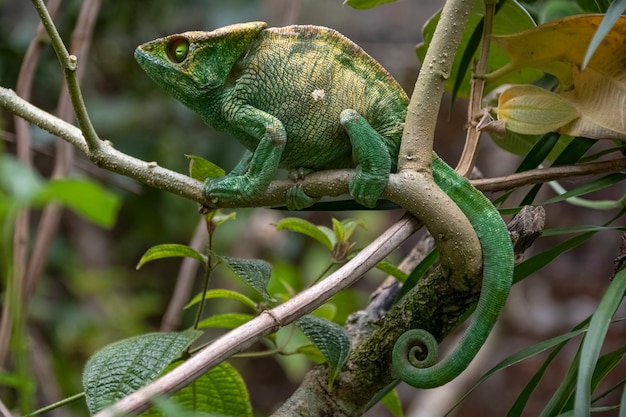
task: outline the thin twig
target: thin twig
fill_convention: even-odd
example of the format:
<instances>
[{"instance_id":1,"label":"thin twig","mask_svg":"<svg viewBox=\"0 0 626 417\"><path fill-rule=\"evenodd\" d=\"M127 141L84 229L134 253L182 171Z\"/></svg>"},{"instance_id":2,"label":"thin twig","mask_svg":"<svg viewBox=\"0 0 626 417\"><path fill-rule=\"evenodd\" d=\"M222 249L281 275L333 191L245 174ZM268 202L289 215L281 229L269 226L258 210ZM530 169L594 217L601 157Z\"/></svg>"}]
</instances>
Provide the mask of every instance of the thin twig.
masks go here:
<instances>
[{"instance_id":1,"label":"thin twig","mask_svg":"<svg viewBox=\"0 0 626 417\"><path fill-rule=\"evenodd\" d=\"M471 88L470 99L468 109L468 126L466 139L463 151L455 170L462 176L469 177L475 164L478 154L481 132L476 128L475 123L476 118L481 114L482 108L482 103L485 81L482 76L487 70L487 66L489 58L490 42L496 6L496 2L486 0L485 5L484 23L481 44L482 45L478 61L474 70L471 82Z\"/></svg>"},{"instance_id":2,"label":"thin twig","mask_svg":"<svg viewBox=\"0 0 626 417\"><path fill-rule=\"evenodd\" d=\"M589 175L616 172L626 169L626 158L620 158L599 162L571 165L566 165L547 168L536 169L493 178L475 180L469 181L478 189L485 192L501 191L513 189L527 185L543 183L560 179Z\"/></svg>"},{"instance_id":3,"label":"thin twig","mask_svg":"<svg viewBox=\"0 0 626 417\"><path fill-rule=\"evenodd\" d=\"M77 65L77 57L69 54L56 28L52 19L42 0L32 0L34 5L49 36L54 50L63 69L66 82L72 104L78 124L85 137L89 149L93 152L97 152L103 144L99 138L92 124L83 100L78 78L76 73Z\"/></svg>"}]
</instances>

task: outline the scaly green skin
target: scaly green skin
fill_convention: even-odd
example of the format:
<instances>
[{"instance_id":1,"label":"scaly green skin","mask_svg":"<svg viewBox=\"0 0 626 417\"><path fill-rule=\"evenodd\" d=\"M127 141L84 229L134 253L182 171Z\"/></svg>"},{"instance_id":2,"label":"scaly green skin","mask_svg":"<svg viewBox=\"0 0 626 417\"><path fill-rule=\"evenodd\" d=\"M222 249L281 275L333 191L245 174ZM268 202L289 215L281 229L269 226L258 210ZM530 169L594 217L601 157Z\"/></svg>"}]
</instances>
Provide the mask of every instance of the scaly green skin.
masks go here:
<instances>
[{"instance_id":1,"label":"scaly green skin","mask_svg":"<svg viewBox=\"0 0 626 417\"><path fill-rule=\"evenodd\" d=\"M384 69L356 45L334 30L312 26L294 26L266 29L265 23L255 22L230 26L210 32L189 32L152 41L137 48L135 56L146 72L169 93L202 116L205 122L216 129L232 133L251 153L228 176L207 182L206 191L212 200L244 201L250 197L264 192L280 167L296 173L327 169L358 167L359 173L350 183L351 195L361 204L371 208L386 185L389 172L394 171L408 100L400 86ZM341 123L341 113L349 108L366 118L379 135L374 141L381 152L372 152L368 145L373 141L348 136ZM188 43L188 54L180 47Z\"/></svg>"},{"instance_id":2,"label":"scaly green skin","mask_svg":"<svg viewBox=\"0 0 626 417\"><path fill-rule=\"evenodd\" d=\"M408 97L387 71L355 44L334 30L313 26L292 26L268 29L262 21L229 26L210 32L189 32L160 39L139 46L135 53L137 60L150 77L174 97L201 115L205 122L216 129L232 133L249 150L235 169L225 177L207 180L204 191L212 201L240 202L264 192L280 167L288 170L297 177L312 171L339 168L355 168L356 172L348 187L355 201L368 207L374 206L386 186L390 172L395 172L408 101ZM414 343L427 344L431 363L435 361L437 342L425 331L409 331L397 341L393 355L394 371L398 377L414 386L426 388L442 385L454 378L467 367L488 336L506 299L511 283L513 256L508 232L497 211L487 199L435 155L433 162L433 175L438 185L457 203L475 229L483 250L483 283L481 295L473 321L454 353L434 366L418 369L412 365L408 353ZM294 185L287 195L288 207L303 208L315 202Z\"/></svg>"}]
</instances>

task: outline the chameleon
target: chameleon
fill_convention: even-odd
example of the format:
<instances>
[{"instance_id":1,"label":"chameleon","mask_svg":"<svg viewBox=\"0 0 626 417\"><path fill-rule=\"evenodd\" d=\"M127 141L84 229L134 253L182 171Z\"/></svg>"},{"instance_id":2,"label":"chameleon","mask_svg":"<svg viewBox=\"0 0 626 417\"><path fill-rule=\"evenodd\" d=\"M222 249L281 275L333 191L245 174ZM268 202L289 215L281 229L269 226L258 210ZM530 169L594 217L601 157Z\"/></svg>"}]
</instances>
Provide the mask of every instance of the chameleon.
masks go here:
<instances>
[{"instance_id":1,"label":"chameleon","mask_svg":"<svg viewBox=\"0 0 626 417\"><path fill-rule=\"evenodd\" d=\"M357 45L334 29L304 24L269 29L264 21L231 25L211 31L191 31L154 40L137 47L134 56L147 75L172 96L197 113L211 127L231 134L248 149L239 163L225 176L206 180L203 191L212 202L241 202L265 192L279 169L286 169L292 178L301 178L311 172L329 169L352 168L356 171L349 183L350 196L364 207L373 207L386 187L390 174L396 171L398 154L409 100L407 94L384 68ZM486 197L433 153L433 176L438 186L451 197L467 217L478 236L483 254L483 284L474 316L455 350L436 364L437 342L431 334L421 329L409 330L398 339L392 353L392 370L394 377L418 388L438 387L455 378L466 368L485 342L506 300L512 281L513 254L508 231L497 210ZM287 207L301 209L315 203L296 183L287 194ZM426 345L429 360L419 364L412 353L413 345Z\"/></svg>"}]
</instances>

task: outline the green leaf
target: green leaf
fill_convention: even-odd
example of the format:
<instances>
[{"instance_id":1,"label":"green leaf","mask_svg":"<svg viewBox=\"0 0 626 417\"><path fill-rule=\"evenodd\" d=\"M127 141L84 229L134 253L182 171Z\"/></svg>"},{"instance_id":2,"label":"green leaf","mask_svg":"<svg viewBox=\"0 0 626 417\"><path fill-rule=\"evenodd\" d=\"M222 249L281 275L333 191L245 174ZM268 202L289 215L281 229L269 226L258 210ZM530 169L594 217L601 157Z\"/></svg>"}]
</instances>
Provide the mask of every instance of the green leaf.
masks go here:
<instances>
[{"instance_id":1,"label":"green leaf","mask_svg":"<svg viewBox=\"0 0 626 417\"><path fill-rule=\"evenodd\" d=\"M194 341L203 333L199 331L189 330L182 332L160 333L151 333L122 340L108 345L97 352L88 360L83 373L83 384L87 404L91 414L95 413L144 386L155 378Z\"/></svg>"},{"instance_id":2,"label":"green leaf","mask_svg":"<svg viewBox=\"0 0 626 417\"><path fill-rule=\"evenodd\" d=\"M37 172L23 164L13 156L7 155L0 155L0 194L7 193L13 199L23 204L30 204L35 196L40 193L43 187L44 183Z\"/></svg>"},{"instance_id":3,"label":"green leaf","mask_svg":"<svg viewBox=\"0 0 626 417\"><path fill-rule=\"evenodd\" d=\"M560 385L547 404L540 415L542 417L556 416L561 415L568 401L572 397L576 382L576 376L579 367L580 349L579 349Z\"/></svg>"},{"instance_id":4,"label":"green leaf","mask_svg":"<svg viewBox=\"0 0 626 417\"><path fill-rule=\"evenodd\" d=\"M626 417L626 384L622 384L624 385L624 387L622 391L622 397L620 398L619 405L619 416L617 417Z\"/></svg>"},{"instance_id":5,"label":"green leaf","mask_svg":"<svg viewBox=\"0 0 626 417\"><path fill-rule=\"evenodd\" d=\"M330 250L332 250L334 245L326 234L323 232L314 224L301 218L290 217L280 220L275 228L279 231L286 229L295 232L303 234L312 238L325 246Z\"/></svg>"},{"instance_id":6,"label":"green leaf","mask_svg":"<svg viewBox=\"0 0 626 417\"><path fill-rule=\"evenodd\" d=\"M220 257L221 261L226 265L241 279L257 292L266 300L270 301L271 299L266 289L271 275L271 264L265 261L257 259L248 259L225 257Z\"/></svg>"},{"instance_id":7,"label":"green leaf","mask_svg":"<svg viewBox=\"0 0 626 417\"><path fill-rule=\"evenodd\" d=\"M382 261L376 265L376 268L392 276L401 282L405 282L408 276L408 274L399 269L397 266L387 261Z\"/></svg>"},{"instance_id":8,"label":"green leaf","mask_svg":"<svg viewBox=\"0 0 626 417\"><path fill-rule=\"evenodd\" d=\"M513 282L516 283L531 275L551 262L563 253L576 247L583 243L595 234L595 231L592 231L578 235L547 250L522 262L515 267L514 272Z\"/></svg>"},{"instance_id":9,"label":"green leaf","mask_svg":"<svg viewBox=\"0 0 626 417\"><path fill-rule=\"evenodd\" d=\"M381 399L381 403L387 408L394 417L404 417L402 406L401 402L396 389L391 390Z\"/></svg>"},{"instance_id":10,"label":"green leaf","mask_svg":"<svg viewBox=\"0 0 626 417\"><path fill-rule=\"evenodd\" d=\"M622 269L614 278L607 289L591 319L589 326L588 333L583 342L581 350L574 409L576 417L584 417L590 415L592 378L594 373L602 345L602 342L605 338L612 317L623 300L626 289L626 269Z\"/></svg>"},{"instance_id":11,"label":"green leaf","mask_svg":"<svg viewBox=\"0 0 626 417\"><path fill-rule=\"evenodd\" d=\"M314 310L311 314L312 314L320 318L332 321L336 315L337 311L337 305L330 303L326 303Z\"/></svg>"},{"instance_id":12,"label":"green leaf","mask_svg":"<svg viewBox=\"0 0 626 417\"><path fill-rule=\"evenodd\" d=\"M222 212L218 210L212 215L211 220L214 225L215 228L219 227L222 224L228 221L237 219L236 218L236 212L231 212L227 214L222 213Z\"/></svg>"},{"instance_id":13,"label":"green leaf","mask_svg":"<svg viewBox=\"0 0 626 417\"><path fill-rule=\"evenodd\" d=\"M114 194L110 192L97 183L87 179L68 179L52 180L45 184L36 198L36 204L42 205L51 202L57 202L71 209L88 220L103 227L111 227L115 222L120 203L120 199Z\"/></svg>"},{"instance_id":14,"label":"green leaf","mask_svg":"<svg viewBox=\"0 0 626 417\"><path fill-rule=\"evenodd\" d=\"M400 290L396 296L396 302L406 295L410 290L416 286L418 282L434 264L440 254L436 248L429 252L426 256L411 272L407 277L402 286Z\"/></svg>"},{"instance_id":15,"label":"green leaf","mask_svg":"<svg viewBox=\"0 0 626 417\"><path fill-rule=\"evenodd\" d=\"M346 228L344 224L344 223L333 217L332 220L333 232L336 237L336 241L339 242L343 242L350 238L348 234L347 236Z\"/></svg>"},{"instance_id":16,"label":"green leaf","mask_svg":"<svg viewBox=\"0 0 626 417\"><path fill-rule=\"evenodd\" d=\"M202 417L206 416L225 417L252 417L252 409L246 385L238 371L226 362L222 362L199 378L190 385L177 392L172 396L170 401L158 400L156 407L141 415L141 417Z\"/></svg>"},{"instance_id":17,"label":"green leaf","mask_svg":"<svg viewBox=\"0 0 626 417\"><path fill-rule=\"evenodd\" d=\"M484 382L494 374L507 368L522 362L530 358L553 348L558 347L557 352L563 347L565 343L585 332L587 328L582 328L563 334L528 347L521 350L506 358L489 370L468 390L464 394L452 408L448 411L447 415L453 410ZM539 377L537 381L542 377L544 369L538 372ZM546 367L552 359L548 359L544 365ZM534 390L534 386L530 388L528 395ZM507 416L519 415L510 413Z\"/></svg>"},{"instance_id":18,"label":"green leaf","mask_svg":"<svg viewBox=\"0 0 626 417\"><path fill-rule=\"evenodd\" d=\"M389 3L396 1L397 0L344 0L344 5L347 5L355 9L368 9L376 7L384 4Z\"/></svg>"},{"instance_id":19,"label":"green leaf","mask_svg":"<svg viewBox=\"0 0 626 417\"><path fill-rule=\"evenodd\" d=\"M582 186L570 191L562 193L559 195L542 202L542 205L549 204L569 199L603 189L626 180L626 174L614 173L585 184Z\"/></svg>"},{"instance_id":20,"label":"green leaf","mask_svg":"<svg viewBox=\"0 0 626 417\"><path fill-rule=\"evenodd\" d=\"M151 261L159 259L177 257L187 257L195 259L205 264L207 263L208 259L206 255L204 255L188 246L179 244L161 244L148 249L140 260L136 268L137 270L145 264Z\"/></svg>"},{"instance_id":21,"label":"green leaf","mask_svg":"<svg viewBox=\"0 0 626 417\"><path fill-rule=\"evenodd\" d=\"M365 225L362 220L358 219L350 219L350 218L340 221L335 218L332 218L333 230L335 237L336 242L347 242L355 231L358 226L365 228Z\"/></svg>"},{"instance_id":22,"label":"green leaf","mask_svg":"<svg viewBox=\"0 0 626 417\"><path fill-rule=\"evenodd\" d=\"M296 324L311 341L322 353L326 359L330 369L329 378L328 389L331 389L333 382L348 358L351 350L351 343L350 338L344 328L330 321L326 320L310 315L306 315L297 320Z\"/></svg>"},{"instance_id":23,"label":"green leaf","mask_svg":"<svg viewBox=\"0 0 626 417\"><path fill-rule=\"evenodd\" d=\"M201 293L195 296L185 307L186 309L200 302L203 298L208 299L223 298L232 299L240 302L249 308L253 311L256 311L256 304L254 301L242 294L231 290L220 289L207 290L204 294Z\"/></svg>"},{"instance_id":24,"label":"green leaf","mask_svg":"<svg viewBox=\"0 0 626 417\"><path fill-rule=\"evenodd\" d=\"M233 329L251 320L254 316L249 314L237 313L228 313L224 314L220 314L212 316L202 320L198 324L198 328L222 328Z\"/></svg>"},{"instance_id":25,"label":"green leaf","mask_svg":"<svg viewBox=\"0 0 626 417\"><path fill-rule=\"evenodd\" d=\"M537 168L548 156L559 142L560 136L559 134L550 132L539 137L538 141L534 144L517 168L516 172L522 172Z\"/></svg>"},{"instance_id":26,"label":"green leaf","mask_svg":"<svg viewBox=\"0 0 626 417\"><path fill-rule=\"evenodd\" d=\"M185 155L190 161L189 167L190 175L193 178L200 181L204 181L209 178L214 178L221 177L225 175L225 171L221 168L213 163L205 159L198 156L192 155Z\"/></svg>"},{"instance_id":27,"label":"green leaf","mask_svg":"<svg viewBox=\"0 0 626 417\"><path fill-rule=\"evenodd\" d=\"M316 346L312 344L308 344L303 346L299 346L296 350L296 352L304 355L310 360L317 364L323 364L326 360L324 356Z\"/></svg>"},{"instance_id":28,"label":"green leaf","mask_svg":"<svg viewBox=\"0 0 626 417\"><path fill-rule=\"evenodd\" d=\"M582 225L574 227L566 228L561 228L545 229L542 233L542 237L551 236L555 236L571 234L577 234L587 232L614 231L626 231L626 226L612 226L590 225Z\"/></svg>"},{"instance_id":29,"label":"green leaf","mask_svg":"<svg viewBox=\"0 0 626 417\"><path fill-rule=\"evenodd\" d=\"M146 412L140 414L140 417L222 417L224 416L213 413L208 413L199 411L185 410L177 403L173 397L164 398L158 397L152 401L155 405Z\"/></svg>"}]
</instances>

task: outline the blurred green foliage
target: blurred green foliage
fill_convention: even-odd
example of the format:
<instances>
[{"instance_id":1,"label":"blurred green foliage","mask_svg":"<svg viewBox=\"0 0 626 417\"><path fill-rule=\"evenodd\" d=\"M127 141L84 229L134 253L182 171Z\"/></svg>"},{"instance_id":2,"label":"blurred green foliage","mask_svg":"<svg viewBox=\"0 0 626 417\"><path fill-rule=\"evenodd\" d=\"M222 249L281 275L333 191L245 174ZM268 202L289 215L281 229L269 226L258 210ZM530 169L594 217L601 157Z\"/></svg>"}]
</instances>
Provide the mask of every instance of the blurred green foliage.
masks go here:
<instances>
[{"instance_id":1,"label":"blurred green foliage","mask_svg":"<svg viewBox=\"0 0 626 417\"><path fill-rule=\"evenodd\" d=\"M95 178L123 200L116 223L111 230L104 230L71 213L65 213L49 254L46 266L29 306L28 329L37 334L38 345L46 350L52 372L50 384L59 386L59 399L82 391L80 376L86 359L106 343L158 329L174 285L180 260L168 260L136 270L134 266L148 247L167 242L188 243L199 220L196 203L142 185L96 167L77 154L76 173ZM271 20L271 10L264 2L245 0L210 2L196 0L141 3L116 1L102 2L88 57L79 57L79 65L87 65L86 73L81 85L89 113L99 135L123 152L183 173L187 173L189 161L184 154L201 155L228 170L235 165L244 149L233 138L210 129L198 117L156 86L137 65L133 57L134 48L145 41L169 34L193 29L208 30L232 23L253 20ZM213 248L222 254L241 253L275 262L275 273L270 284L278 291L288 282L291 290L298 290L317 277L330 261L328 253L306 240L285 232L271 236L266 241L240 240L245 233L280 219L277 213L251 210L238 210L238 220L220 227ZM0 85L15 89L22 60L38 24L38 17L30 2L0 1ZM38 61L30 102L54 113L62 83L62 73L52 49L46 44ZM53 160L54 137L32 127L35 168L45 176L49 176ZM82 2L77 0L66 0L54 19L64 41L69 44ZM344 321L350 311L365 304L371 283L363 290L355 290L336 296L339 307L336 319ZM0 121L5 152L12 154L15 150L11 117L3 112ZM249 290L229 274L217 274L213 287L233 288L244 293ZM372 227L357 234L364 241L378 233L380 217L367 214ZM207 315L233 306L226 301L216 300L207 306ZM315 221L330 226L330 214L313 215ZM186 311L183 328L191 323L194 314ZM300 374L307 369L306 361L297 366L289 361ZM77 415L84 415L85 408L75 405ZM41 401L32 406L48 405ZM240 367L246 368L244 361L239 361Z\"/></svg>"}]
</instances>

